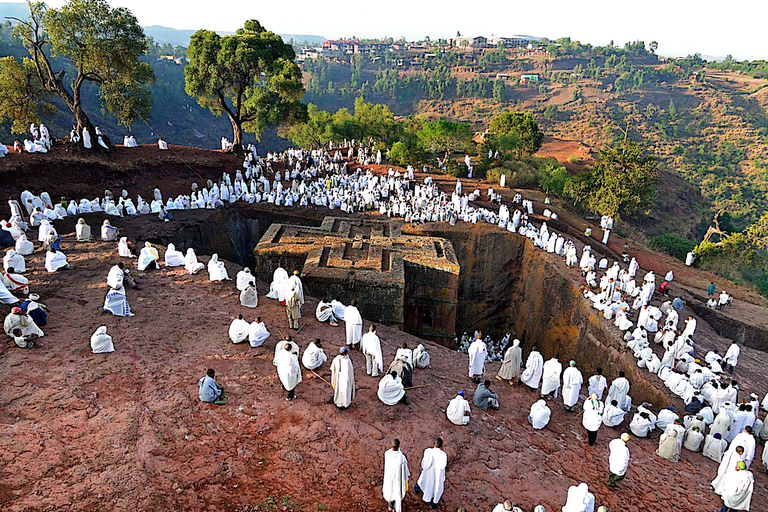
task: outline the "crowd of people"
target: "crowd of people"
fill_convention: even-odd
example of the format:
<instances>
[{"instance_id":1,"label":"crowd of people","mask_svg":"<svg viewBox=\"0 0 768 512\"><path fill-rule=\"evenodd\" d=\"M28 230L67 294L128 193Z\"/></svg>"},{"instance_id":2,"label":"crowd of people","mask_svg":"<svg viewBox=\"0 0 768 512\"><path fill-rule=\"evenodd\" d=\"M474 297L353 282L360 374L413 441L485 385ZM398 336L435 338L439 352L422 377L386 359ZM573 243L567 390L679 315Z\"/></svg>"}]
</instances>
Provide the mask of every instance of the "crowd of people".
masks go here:
<instances>
[{"instance_id":1,"label":"crowd of people","mask_svg":"<svg viewBox=\"0 0 768 512\"><path fill-rule=\"evenodd\" d=\"M748 510L753 478L749 469L758 443L768 439L768 428L759 417L760 407L768 408L768 394L761 404L754 393L740 401L738 382L724 377L738 366L739 344L733 343L724 356L713 350L700 359L695 357L696 320L691 315L678 330L681 300L664 300L673 274L669 271L658 290L654 273L647 271L640 285L635 281L640 265L631 257L625 269L619 261L611 263L586 244L579 253L577 241L533 222L533 202L516 193L508 206L492 187L487 193L488 202L500 204L498 211L478 206L479 190L464 194L460 180L451 193L441 191L429 176L417 182L413 167L378 175L364 165L383 159L372 143L350 142L316 151L295 149L261 158L251 146L241 169L202 186L193 181L190 193L167 198L156 187L150 202L138 195L135 204L124 189L118 198L109 190L100 198L53 202L48 192L23 191L19 201L9 200L11 216L1 227L15 240L5 257L0 283L0 302L15 306L4 322L5 333L21 348L31 348L47 323L46 308L30 290L24 257L35 250L25 232L34 228L46 252L45 269L53 273L69 267L53 222L65 217L102 211L111 217L154 214L167 223L173 210L215 208L239 201L287 206L321 206L347 213L373 211L410 222L484 222L529 238L535 247L564 259L567 267L579 266L586 282L582 295L619 331L640 367L658 376L672 393L684 400L686 416L669 406L652 413L650 404L632 405L629 379L619 371L609 387L601 368L586 381L576 360L567 360L565 371L557 353L547 360L534 346L524 362L520 340L508 338L497 380L539 392L527 418L533 429L545 429L553 412L548 402L561 397L565 411L573 414L580 408L588 445L594 446L600 428L620 428L634 411L627 430L637 437L647 437L655 429L662 431L657 455L677 462L682 448L699 452L721 464L712 488L722 497L724 510ZM430 368L430 355L422 344L413 350L403 343L385 371L384 356L375 324L363 333L364 321L353 300L348 306L331 297L318 302L314 318L333 326L345 323L346 343L330 363L333 402L340 411L350 407L355 397L355 373L349 352L359 350L365 358L367 376L379 379L377 397L386 407L407 404L415 370ZM119 259L136 259L136 270L147 273L164 266L183 267L191 275L207 268L209 281L230 281L225 265L214 253L206 266L198 261L193 247L183 253L169 243L162 261L158 249L147 241L136 255L129 241L109 219L100 226L100 240L116 242ZM272 360L288 401L295 400L302 377L302 367L313 373L328 361L321 339L308 344L301 355L297 342L281 334ZM480 411L500 410L504 404L485 374L490 351L480 332L468 346L468 379L475 387L471 403ZM266 297L285 306L289 328L297 333L302 327L304 291L299 272L277 268ZM420 476L414 488L424 502L437 507L443 491L447 458L439 437L423 453ZM383 496L391 510L401 510L410 472L397 438L385 455ZM125 290L139 286L122 260L109 270L104 310L116 316L133 316ZM229 340L260 348L271 335L261 316L249 323L241 313L229 326ZM614 488L625 476L629 463L629 435L626 431L611 441L607 484ZM446 418L456 426L468 425L473 412L464 390L459 390L445 409ZM244 308L258 308L255 276L246 268L238 273L234 283ZM225 405L226 396L212 368L198 382L200 401ZM564 511L593 511L595 499L585 482L570 488ZM90 337L93 353L106 353L116 350L103 325ZM91 240L91 228L82 217L76 225L76 241ZM603 244L608 242L614 219L602 218ZM512 500L505 500L493 510L515 510ZM664 351L660 359L650 344L659 344ZM548 207L543 212L544 218L558 218ZM763 463L768 465L768 450L763 451ZM23 303L16 295L28 296Z\"/></svg>"}]
</instances>

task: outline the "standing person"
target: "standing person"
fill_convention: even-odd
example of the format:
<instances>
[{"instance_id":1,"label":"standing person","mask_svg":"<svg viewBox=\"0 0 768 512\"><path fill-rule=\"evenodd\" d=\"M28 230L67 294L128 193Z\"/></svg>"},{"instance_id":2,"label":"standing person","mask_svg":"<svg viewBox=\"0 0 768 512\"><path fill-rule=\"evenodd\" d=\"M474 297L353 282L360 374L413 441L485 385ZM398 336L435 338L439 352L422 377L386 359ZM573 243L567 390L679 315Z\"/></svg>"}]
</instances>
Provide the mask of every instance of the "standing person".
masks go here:
<instances>
[{"instance_id":1,"label":"standing person","mask_svg":"<svg viewBox=\"0 0 768 512\"><path fill-rule=\"evenodd\" d=\"M447 454L442 450L443 442L442 438L437 437L434 442L433 447L425 449L421 464L421 473L417 483L418 487L415 491L418 493L423 493L422 500L430 505L431 508L436 509L444 490L445 472L447 464Z\"/></svg>"},{"instance_id":2,"label":"standing person","mask_svg":"<svg viewBox=\"0 0 768 512\"><path fill-rule=\"evenodd\" d=\"M607 387L607 383L606 379L603 375L603 368L599 366L596 370L596 374L589 378L589 385L588 392L590 395L595 394L597 395L599 400L602 400L603 394Z\"/></svg>"},{"instance_id":3,"label":"standing person","mask_svg":"<svg viewBox=\"0 0 768 512\"><path fill-rule=\"evenodd\" d=\"M475 384L479 383L484 373L485 365L485 360L487 356L487 347L485 343L482 339L482 334L478 332L475 340L470 345L468 349L469 365L469 377Z\"/></svg>"},{"instance_id":4,"label":"standing person","mask_svg":"<svg viewBox=\"0 0 768 512\"><path fill-rule=\"evenodd\" d=\"M526 363L526 367L520 378L523 383L534 390L538 389L542 374L543 364L543 358L534 345L529 355Z\"/></svg>"},{"instance_id":5,"label":"standing person","mask_svg":"<svg viewBox=\"0 0 768 512\"><path fill-rule=\"evenodd\" d=\"M562 365L559 361L559 355L554 355L556 356L544 363L543 368L542 375L541 396L544 397L554 394L554 398L557 398L557 394L560 386L560 379L562 372Z\"/></svg>"},{"instance_id":6,"label":"standing person","mask_svg":"<svg viewBox=\"0 0 768 512\"><path fill-rule=\"evenodd\" d=\"M588 442L589 446L593 446L596 441L598 431L603 422L602 419L604 404L598 399L596 394L592 394L583 404L583 412L582 423L588 434Z\"/></svg>"},{"instance_id":7,"label":"standing person","mask_svg":"<svg viewBox=\"0 0 768 512\"><path fill-rule=\"evenodd\" d=\"M567 369L563 372L563 384L562 393L565 409L570 412L573 411L575 405L578 403L580 391L583 383L583 376L576 366L576 361L571 360Z\"/></svg>"},{"instance_id":8,"label":"standing person","mask_svg":"<svg viewBox=\"0 0 768 512\"><path fill-rule=\"evenodd\" d=\"M351 347L353 350L359 348L361 342L363 321L360 313L356 305L356 300L352 300L350 304L345 308L344 315L344 319L346 326L346 345Z\"/></svg>"},{"instance_id":9,"label":"standing person","mask_svg":"<svg viewBox=\"0 0 768 512\"><path fill-rule=\"evenodd\" d=\"M609 471L608 486L613 489L617 488L616 483L624 479L627 471L630 458L630 451L626 445L631 437L625 432L621 437L610 442L609 445L610 454L609 459Z\"/></svg>"},{"instance_id":10,"label":"standing person","mask_svg":"<svg viewBox=\"0 0 768 512\"><path fill-rule=\"evenodd\" d=\"M292 401L295 397L295 388L302 380L301 369L299 365L299 361L297 355L291 351L291 345L285 344L275 357L278 374L282 387L287 392L286 401Z\"/></svg>"},{"instance_id":11,"label":"standing person","mask_svg":"<svg viewBox=\"0 0 768 512\"><path fill-rule=\"evenodd\" d=\"M380 340L376 332L376 325L370 325L367 333L362 336L361 348L366 360L366 375L374 377L378 377L381 371L383 371L383 358L381 348Z\"/></svg>"},{"instance_id":12,"label":"standing person","mask_svg":"<svg viewBox=\"0 0 768 512\"><path fill-rule=\"evenodd\" d=\"M726 369L730 372L728 373L733 373L737 364L740 353L740 348L737 342L734 341L729 347L723 359L726 364Z\"/></svg>"},{"instance_id":13,"label":"standing person","mask_svg":"<svg viewBox=\"0 0 768 512\"><path fill-rule=\"evenodd\" d=\"M408 480L410 476L407 459L400 450L400 443L399 439L395 439L391 445L391 449L385 452L384 461L384 475L382 487L382 494L388 505L387 512L402 512L402 500L408 490Z\"/></svg>"},{"instance_id":14,"label":"standing person","mask_svg":"<svg viewBox=\"0 0 768 512\"><path fill-rule=\"evenodd\" d=\"M723 506L719 512L724 512L749 511L754 487L754 475L748 470L746 465L742 460L736 463L735 470L728 475L723 484L723 490L722 494Z\"/></svg>"},{"instance_id":15,"label":"standing person","mask_svg":"<svg viewBox=\"0 0 768 512\"><path fill-rule=\"evenodd\" d=\"M514 384L516 379L520 377L521 369L522 351L520 347L520 339L514 339L511 346L506 349L504 353L504 359L496 378L499 380L508 380L510 385Z\"/></svg>"},{"instance_id":16,"label":"standing person","mask_svg":"<svg viewBox=\"0 0 768 512\"><path fill-rule=\"evenodd\" d=\"M331 384L334 390L334 394L333 401L338 408L343 410L349 407L355 394L355 390L354 371L351 359L349 357L349 350L346 346L339 349L340 354L335 357L331 365Z\"/></svg>"},{"instance_id":17,"label":"standing person","mask_svg":"<svg viewBox=\"0 0 768 512\"><path fill-rule=\"evenodd\" d=\"M299 320L301 316L301 300L298 288L295 287L287 291L285 299L285 303L286 311L289 323L289 328L295 330L299 330Z\"/></svg>"},{"instance_id":18,"label":"standing person","mask_svg":"<svg viewBox=\"0 0 768 512\"><path fill-rule=\"evenodd\" d=\"M630 389L630 383L625 377L625 373L620 370L618 378L614 379L608 392L608 400L616 400L620 408L627 410L625 407L626 399Z\"/></svg>"}]
</instances>

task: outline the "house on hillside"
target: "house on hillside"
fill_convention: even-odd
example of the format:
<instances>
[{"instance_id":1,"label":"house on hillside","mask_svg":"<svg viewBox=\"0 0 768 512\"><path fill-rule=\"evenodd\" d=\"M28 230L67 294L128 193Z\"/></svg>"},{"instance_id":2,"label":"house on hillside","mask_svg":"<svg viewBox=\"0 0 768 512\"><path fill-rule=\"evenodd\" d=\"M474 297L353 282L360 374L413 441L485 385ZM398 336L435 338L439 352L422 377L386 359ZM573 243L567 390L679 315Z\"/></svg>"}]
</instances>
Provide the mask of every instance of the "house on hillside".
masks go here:
<instances>
[{"instance_id":1,"label":"house on hillside","mask_svg":"<svg viewBox=\"0 0 768 512\"><path fill-rule=\"evenodd\" d=\"M488 47L488 39L483 36L477 36L475 37L460 37L454 38L450 40L450 46L453 47L469 49L483 49Z\"/></svg>"},{"instance_id":2,"label":"house on hillside","mask_svg":"<svg viewBox=\"0 0 768 512\"><path fill-rule=\"evenodd\" d=\"M523 74L520 78L520 84L524 85L528 83L538 83L539 81L539 75L537 74Z\"/></svg>"}]
</instances>

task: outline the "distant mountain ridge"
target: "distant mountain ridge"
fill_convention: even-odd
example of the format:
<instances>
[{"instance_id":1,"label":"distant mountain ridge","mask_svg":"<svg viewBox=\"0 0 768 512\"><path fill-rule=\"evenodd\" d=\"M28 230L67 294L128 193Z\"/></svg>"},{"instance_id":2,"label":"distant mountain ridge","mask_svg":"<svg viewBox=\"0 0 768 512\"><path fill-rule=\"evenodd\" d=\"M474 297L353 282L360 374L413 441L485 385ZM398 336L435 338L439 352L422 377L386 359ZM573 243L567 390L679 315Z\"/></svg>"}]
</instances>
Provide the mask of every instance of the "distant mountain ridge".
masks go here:
<instances>
[{"instance_id":1,"label":"distant mountain ridge","mask_svg":"<svg viewBox=\"0 0 768 512\"><path fill-rule=\"evenodd\" d=\"M184 29L179 29L157 25L153 25L143 27L146 35L152 37L156 43L161 44L167 43L176 46L188 46L192 35L196 32L196 30ZM6 2L0 2L0 22L4 21L6 17L13 17L23 19L27 17L29 11L26 3ZM327 38L317 35L289 34L280 34L284 41L306 42L312 45L317 45L323 43ZM222 35L229 35L234 32L216 31Z\"/></svg>"}]
</instances>

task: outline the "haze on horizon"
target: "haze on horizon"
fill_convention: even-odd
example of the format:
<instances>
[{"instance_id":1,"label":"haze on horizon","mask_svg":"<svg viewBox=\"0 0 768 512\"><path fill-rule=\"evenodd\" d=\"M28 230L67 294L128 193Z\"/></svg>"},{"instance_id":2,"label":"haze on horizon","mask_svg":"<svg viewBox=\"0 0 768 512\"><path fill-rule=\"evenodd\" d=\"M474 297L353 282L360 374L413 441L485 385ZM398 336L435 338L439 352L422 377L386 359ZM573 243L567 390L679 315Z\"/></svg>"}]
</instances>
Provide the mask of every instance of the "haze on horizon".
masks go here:
<instances>
[{"instance_id":1,"label":"haze on horizon","mask_svg":"<svg viewBox=\"0 0 768 512\"><path fill-rule=\"evenodd\" d=\"M763 0L747 0L727 7L710 1L653 0L631 5L603 0L586 0L579 2L551 0L543 10L540 3L528 2L511 3L507 0L487 0L482 3L426 0L418 1L391 0L374 4L375 9L356 1L338 0L332 4L305 0L278 2L231 0L204 1L200 0L109 0L111 5L130 8L143 26L156 25L179 29L207 29L234 32L246 19L257 19L268 29L278 33L317 35L332 38L355 36L363 38L400 37L415 41L428 36L433 39L454 37L458 30L463 36L524 34L554 39L565 36L594 45L605 45L612 41L617 45L636 40L659 42L659 55L683 56L697 52L709 57L724 57L729 54L739 59L768 59L768 44L763 25L768 16L768 3ZM65 0L48 0L48 5L61 6Z\"/></svg>"}]
</instances>

